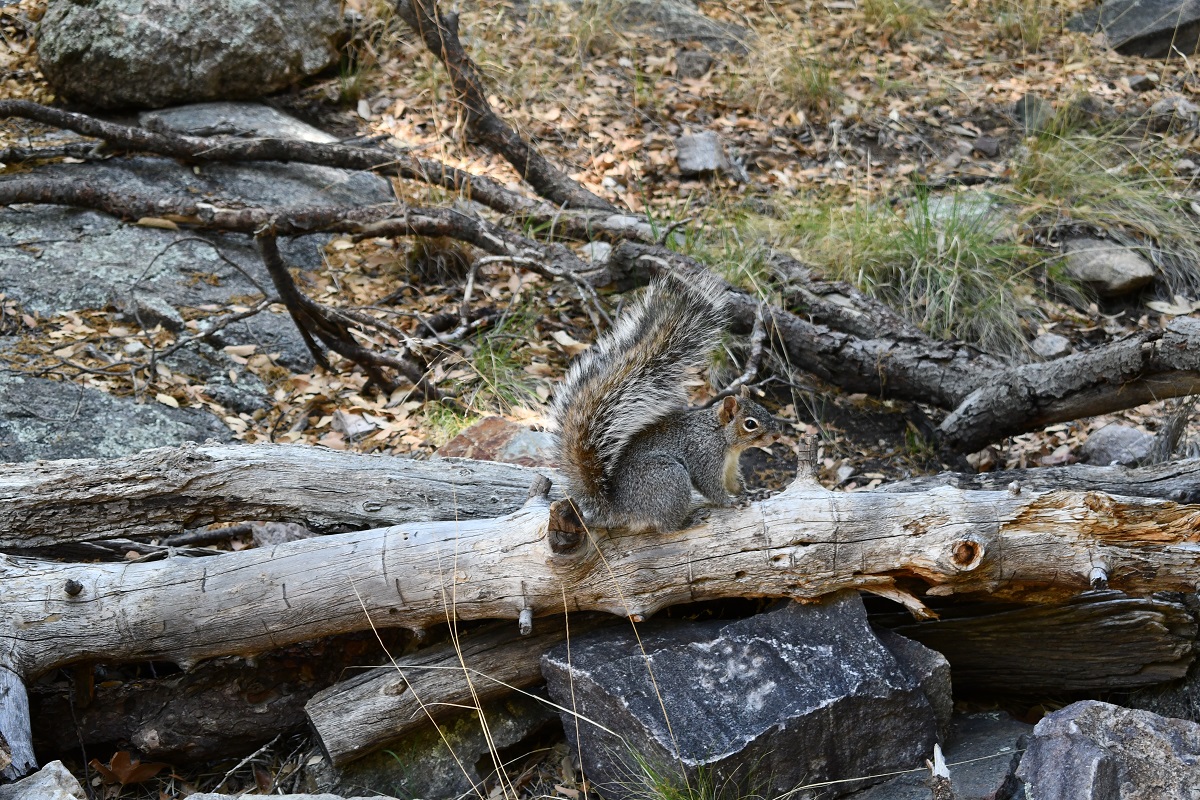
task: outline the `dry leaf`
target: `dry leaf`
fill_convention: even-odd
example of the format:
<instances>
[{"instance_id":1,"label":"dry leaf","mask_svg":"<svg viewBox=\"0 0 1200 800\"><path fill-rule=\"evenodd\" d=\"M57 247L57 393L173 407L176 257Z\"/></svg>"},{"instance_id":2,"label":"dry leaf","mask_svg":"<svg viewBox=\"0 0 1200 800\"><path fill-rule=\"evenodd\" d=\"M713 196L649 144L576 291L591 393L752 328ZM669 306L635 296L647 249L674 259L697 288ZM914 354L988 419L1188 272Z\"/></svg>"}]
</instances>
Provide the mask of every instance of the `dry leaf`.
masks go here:
<instances>
[{"instance_id":1,"label":"dry leaf","mask_svg":"<svg viewBox=\"0 0 1200 800\"><path fill-rule=\"evenodd\" d=\"M154 228L176 231L179 230L179 226L174 222L168 219L156 217L143 217L137 220L136 225L143 227Z\"/></svg>"},{"instance_id":2,"label":"dry leaf","mask_svg":"<svg viewBox=\"0 0 1200 800\"><path fill-rule=\"evenodd\" d=\"M157 402L175 409L180 408L178 401L173 397L164 393L158 393L155 398Z\"/></svg>"},{"instance_id":3,"label":"dry leaf","mask_svg":"<svg viewBox=\"0 0 1200 800\"><path fill-rule=\"evenodd\" d=\"M168 768L169 764L158 762L142 762L133 758L129 752L123 750L115 753L107 766L93 758L88 764L101 775L106 783L124 785L143 783L153 778L164 769Z\"/></svg>"},{"instance_id":4,"label":"dry leaf","mask_svg":"<svg viewBox=\"0 0 1200 800\"><path fill-rule=\"evenodd\" d=\"M587 349L588 345L580 342L574 339L564 331L558 330L551 334L552 338L571 356L575 356Z\"/></svg>"}]
</instances>

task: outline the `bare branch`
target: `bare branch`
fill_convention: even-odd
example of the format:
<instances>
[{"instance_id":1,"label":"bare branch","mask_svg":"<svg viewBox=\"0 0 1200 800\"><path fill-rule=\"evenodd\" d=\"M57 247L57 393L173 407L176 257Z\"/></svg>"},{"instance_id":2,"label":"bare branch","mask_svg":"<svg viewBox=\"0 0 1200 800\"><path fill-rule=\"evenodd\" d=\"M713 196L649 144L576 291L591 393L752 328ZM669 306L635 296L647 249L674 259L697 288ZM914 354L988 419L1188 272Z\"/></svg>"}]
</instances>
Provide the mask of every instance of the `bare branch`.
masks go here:
<instances>
[{"instance_id":1,"label":"bare branch","mask_svg":"<svg viewBox=\"0 0 1200 800\"><path fill-rule=\"evenodd\" d=\"M616 213L615 207L570 179L554 166L493 111L488 100L481 75L459 40L456 15L441 13L436 0L397 0L397 12L420 37L427 47L444 65L460 102L465 110L467 126L484 144L505 158L540 195L554 203L574 208L589 208Z\"/></svg>"}]
</instances>

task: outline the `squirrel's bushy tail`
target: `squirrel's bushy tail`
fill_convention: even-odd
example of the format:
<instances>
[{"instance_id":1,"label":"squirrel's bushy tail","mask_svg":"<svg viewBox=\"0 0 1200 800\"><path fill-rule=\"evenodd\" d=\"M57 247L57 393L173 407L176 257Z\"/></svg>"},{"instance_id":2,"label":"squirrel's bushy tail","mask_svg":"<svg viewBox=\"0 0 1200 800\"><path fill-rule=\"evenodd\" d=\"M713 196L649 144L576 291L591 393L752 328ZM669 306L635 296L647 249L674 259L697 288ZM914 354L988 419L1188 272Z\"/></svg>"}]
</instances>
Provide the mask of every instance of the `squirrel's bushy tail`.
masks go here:
<instances>
[{"instance_id":1,"label":"squirrel's bushy tail","mask_svg":"<svg viewBox=\"0 0 1200 800\"><path fill-rule=\"evenodd\" d=\"M639 300L622 314L615 326L575 361L557 395L552 413L558 429L558 451L560 466L566 476L568 492L580 503L585 516L604 516L611 474L631 439L687 404L683 383L687 369L704 365L728 320L724 288L713 275L684 279L668 273L654 280Z\"/></svg>"}]
</instances>

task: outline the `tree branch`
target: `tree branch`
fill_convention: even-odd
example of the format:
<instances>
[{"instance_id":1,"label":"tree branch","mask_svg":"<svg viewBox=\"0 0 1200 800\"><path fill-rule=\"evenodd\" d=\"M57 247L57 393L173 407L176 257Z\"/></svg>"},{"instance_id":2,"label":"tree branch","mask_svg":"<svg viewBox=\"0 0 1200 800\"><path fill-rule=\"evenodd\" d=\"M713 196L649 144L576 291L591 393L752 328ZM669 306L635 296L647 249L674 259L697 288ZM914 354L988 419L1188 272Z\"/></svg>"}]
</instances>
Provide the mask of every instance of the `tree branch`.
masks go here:
<instances>
[{"instance_id":1,"label":"tree branch","mask_svg":"<svg viewBox=\"0 0 1200 800\"><path fill-rule=\"evenodd\" d=\"M493 111L487 99L482 77L462 46L458 36L456 15L442 15L436 0L397 0L396 11L420 37L430 52L440 60L446 69L459 100L465 111L467 126L483 143L506 159L538 194L556 204L574 208L587 208L616 213L616 207L582 187L556 168Z\"/></svg>"}]
</instances>

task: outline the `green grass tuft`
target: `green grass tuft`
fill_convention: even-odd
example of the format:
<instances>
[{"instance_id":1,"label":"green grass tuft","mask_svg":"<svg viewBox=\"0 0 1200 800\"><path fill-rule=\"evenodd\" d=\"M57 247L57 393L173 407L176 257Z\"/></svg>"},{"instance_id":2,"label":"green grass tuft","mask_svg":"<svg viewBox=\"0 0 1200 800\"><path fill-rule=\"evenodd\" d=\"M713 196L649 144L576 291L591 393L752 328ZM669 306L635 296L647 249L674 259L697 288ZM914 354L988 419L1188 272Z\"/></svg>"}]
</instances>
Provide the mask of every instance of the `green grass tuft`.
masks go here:
<instances>
[{"instance_id":1,"label":"green grass tuft","mask_svg":"<svg viewBox=\"0 0 1200 800\"><path fill-rule=\"evenodd\" d=\"M1024 155L1015 161L1010 186L1002 195L1019 209L1019 221L1036 231L1064 228L1095 228L1105 230L1119 239L1142 243L1144 250L1155 250L1164 286L1169 294L1195 295L1200 289L1200 225L1190 208L1187 183L1173 177L1168 163L1173 156L1165 152L1160 159L1154 142L1130 143L1114 133L1073 130L1057 135L1047 133L1031 141Z\"/></svg>"},{"instance_id":2,"label":"green grass tuft","mask_svg":"<svg viewBox=\"0 0 1200 800\"><path fill-rule=\"evenodd\" d=\"M906 40L917 34L929 24L933 15L931 9L917 0L863 0L861 5L866 21L890 35L894 40Z\"/></svg>"},{"instance_id":3,"label":"green grass tuft","mask_svg":"<svg viewBox=\"0 0 1200 800\"><path fill-rule=\"evenodd\" d=\"M935 337L955 337L976 343L988 351L1011 354L1024 349L1022 314L1034 312L1028 297L1032 268L1039 263L1039 252L1012 239L1003 211L984 195L974 195L970 200L956 196L934 198L920 190L911 201L901 206L859 203L850 208L836 207L801 211L793 220L796 245L806 258L837 278L847 280L891 305Z\"/></svg>"}]
</instances>

